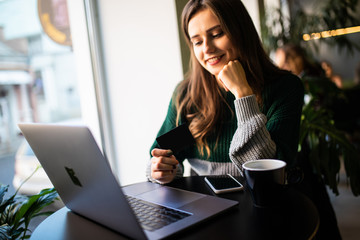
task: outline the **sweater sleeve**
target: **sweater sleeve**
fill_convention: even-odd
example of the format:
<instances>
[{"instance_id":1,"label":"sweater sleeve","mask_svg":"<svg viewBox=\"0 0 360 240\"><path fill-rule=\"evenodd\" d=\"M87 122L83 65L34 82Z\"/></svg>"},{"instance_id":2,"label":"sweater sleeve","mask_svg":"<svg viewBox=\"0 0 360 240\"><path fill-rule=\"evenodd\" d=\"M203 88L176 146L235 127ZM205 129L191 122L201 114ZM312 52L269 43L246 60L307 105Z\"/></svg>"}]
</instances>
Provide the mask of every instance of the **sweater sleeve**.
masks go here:
<instances>
[{"instance_id":1,"label":"sweater sleeve","mask_svg":"<svg viewBox=\"0 0 360 240\"><path fill-rule=\"evenodd\" d=\"M231 160L238 168L242 170L241 166L244 162L257 159L274 158L283 160L287 163L289 168L296 166L296 155L298 147L300 123L302 109L304 97L304 88L300 79L293 75L288 74L268 85L264 91L263 99L264 103L263 111L260 111L254 95L235 100L235 109L238 123L238 127L233 137L230 147L229 155Z\"/></svg>"},{"instance_id":2,"label":"sweater sleeve","mask_svg":"<svg viewBox=\"0 0 360 240\"><path fill-rule=\"evenodd\" d=\"M233 136L229 153L231 161L242 171L242 164L247 161L258 159L270 158L274 158L276 153L276 145L272 139L266 127L267 118L264 114L260 112L259 107L256 101L255 95L251 95L243 98L237 99L234 101L238 127Z\"/></svg>"}]
</instances>

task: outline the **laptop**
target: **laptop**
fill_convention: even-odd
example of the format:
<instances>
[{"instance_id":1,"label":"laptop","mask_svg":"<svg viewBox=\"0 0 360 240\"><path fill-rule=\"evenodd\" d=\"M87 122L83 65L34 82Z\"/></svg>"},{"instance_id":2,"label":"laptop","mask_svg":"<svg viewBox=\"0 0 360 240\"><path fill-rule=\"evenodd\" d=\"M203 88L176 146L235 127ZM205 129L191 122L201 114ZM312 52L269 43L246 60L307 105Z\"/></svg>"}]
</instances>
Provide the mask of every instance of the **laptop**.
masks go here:
<instances>
[{"instance_id":1,"label":"laptop","mask_svg":"<svg viewBox=\"0 0 360 240\"><path fill-rule=\"evenodd\" d=\"M88 127L80 125L62 125L50 124L22 123L18 125L34 152L58 193L67 208L76 213L133 239L160 239L165 238L218 214L238 204L238 202L213 196L178 189L149 182L145 182L122 187L113 174L108 162L102 153ZM141 216L147 212L142 205L153 207L158 213L152 213L153 219L149 220L155 227L150 226ZM171 214L168 218L158 214Z\"/></svg>"}]
</instances>

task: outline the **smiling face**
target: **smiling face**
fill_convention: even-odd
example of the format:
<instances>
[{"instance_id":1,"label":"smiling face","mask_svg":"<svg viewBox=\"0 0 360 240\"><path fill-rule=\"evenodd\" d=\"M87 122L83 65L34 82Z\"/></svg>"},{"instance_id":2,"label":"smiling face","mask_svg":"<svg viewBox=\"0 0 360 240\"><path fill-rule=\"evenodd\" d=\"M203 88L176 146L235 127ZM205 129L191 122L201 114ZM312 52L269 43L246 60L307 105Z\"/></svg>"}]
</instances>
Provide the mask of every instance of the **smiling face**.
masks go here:
<instances>
[{"instance_id":1,"label":"smiling face","mask_svg":"<svg viewBox=\"0 0 360 240\"><path fill-rule=\"evenodd\" d=\"M188 33L193 46L194 53L196 58L201 65L209 72L217 77L220 72L223 68L229 61L237 59L238 57L232 44L230 40L225 33L221 27L218 18L214 15L210 9L205 8L199 11L193 16L189 22L188 27Z\"/></svg>"}]
</instances>

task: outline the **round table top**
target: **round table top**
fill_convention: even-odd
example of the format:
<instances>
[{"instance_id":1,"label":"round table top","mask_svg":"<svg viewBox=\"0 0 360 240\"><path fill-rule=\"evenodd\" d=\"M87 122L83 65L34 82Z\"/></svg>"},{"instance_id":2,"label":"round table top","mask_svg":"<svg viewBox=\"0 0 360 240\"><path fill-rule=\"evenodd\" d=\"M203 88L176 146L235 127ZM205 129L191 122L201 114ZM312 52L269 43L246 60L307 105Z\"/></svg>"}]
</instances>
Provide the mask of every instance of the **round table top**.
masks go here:
<instances>
[{"instance_id":1,"label":"round table top","mask_svg":"<svg viewBox=\"0 0 360 240\"><path fill-rule=\"evenodd\" d=\"M251 197L242 178L238 178L245 186L244 191L221 194L217 196L238 201L238 205L210 219L200 223L173 236L174 239L285 239L309 239L313 238L317 230L319 223L319 217L315 205L303 194L289 187L285 188L282 198L276 206L267 208L262 208L254 207L252 201ZM72 212L68 209L64 207L53 214L46 219L36 228L31 237L32 240L50 239L54 240L91 239L128 239L113 231L80 216ZM194 177L186 177L174 180L169 186L211 195L215 195L206 184L203 176L198 176Z\"/></svg>"}]
</instances>

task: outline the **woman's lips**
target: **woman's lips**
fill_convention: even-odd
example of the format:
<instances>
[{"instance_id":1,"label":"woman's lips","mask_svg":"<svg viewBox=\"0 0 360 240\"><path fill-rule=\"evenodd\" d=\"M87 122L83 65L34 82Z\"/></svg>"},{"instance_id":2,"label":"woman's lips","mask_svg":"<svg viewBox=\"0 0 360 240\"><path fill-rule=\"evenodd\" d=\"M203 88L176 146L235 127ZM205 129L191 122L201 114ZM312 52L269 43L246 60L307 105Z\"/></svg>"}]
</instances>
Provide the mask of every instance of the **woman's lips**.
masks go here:
<instances>
[{"instance_id":1,"label":"woman's lips","mask_svg":"<svg viewBox=\"0 0 360 240\"><path fill-rule=\"evenodd\" d=\"M210 65L215 65L220 62L222 57L224 56L222 54L221 56L213 57L206 60L206 62Z\"/></svg>"}]
</instances>

